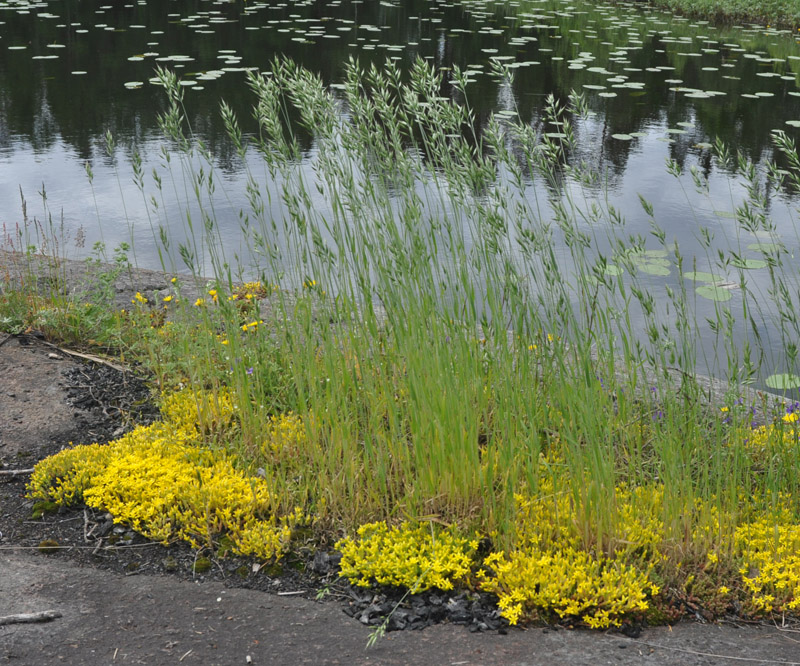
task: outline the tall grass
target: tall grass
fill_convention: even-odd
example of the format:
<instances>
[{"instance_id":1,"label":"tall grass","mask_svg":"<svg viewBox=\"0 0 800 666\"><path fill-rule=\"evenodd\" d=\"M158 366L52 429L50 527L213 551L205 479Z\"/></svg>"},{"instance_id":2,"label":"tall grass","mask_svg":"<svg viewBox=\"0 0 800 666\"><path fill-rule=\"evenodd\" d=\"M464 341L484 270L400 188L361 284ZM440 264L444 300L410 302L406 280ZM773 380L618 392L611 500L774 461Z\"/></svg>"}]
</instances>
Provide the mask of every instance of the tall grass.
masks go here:
<instances>
[{"instance_id":1,"label":"tall grass","mask_svg":"<svg viewBox=\"0 0 800 666\"><path fill-rule=\"evenodd\" d=\"M765 340L766 323L778 333L781 370L796 371L800 281L781 243L761 249L768 277L760 283L745 277L741 245L775 231L767 214L765 187L798 190L800 167L796 148L784 133L774 137L787 162L766 172L718 144L717 163L744 178L748 196L736 206L736 247L720 247L708 229L698 228L705 264L728 276L737 308L720 299L705 320L698 320L695 289L681 274L699 269L658 224L659 211L640 199L649 234L632 233L624 216L596 191L597 176L570 158L586 103L580 96L547 100L542 123L561 130L552 135L507 115L492 117L480 128L470 110L468 73L452 71L453 96L444 96L442 75L420 60L406 73L392 63L364 70L352 60L340 87L328 89L318 77L286 60L277 60L269 72L248 74L259 132L246 136L229 106L220 109L242 165L249 208L240 215L242 235L258 259L259 284L241 285L253 268L224 252L225 240L214 211L215 160L185 124L181 88L171 72L159 72L169 103L160 123L172 146L164 150L165 173L152 175L157 194L149 198L154 237L166 262L177 254L196 279L211 279L198 299L177 280L173 299L154 304L171 313L166 325L138 298L115 335L155 371L165 391L181 383L232 395L239 424L213 445L229 450L238 464L270 480L276 513L302 507L324 538L375 520L444 523L488 536L496 549L520 546L526 529L564 536L591 553L646 558L659 551L673 565L703 561L708 553L733 553L737 529L765 515L784 522L798 517L797 424L789 417L767 432L751 430L752 408L771 418L746 389L772 351ZM173 248L168 229L180 222L161 218L168 189L186 205L184 242ZM641 269L655 261L666 263L679 280L653 283ZM714 394L696 373L702 364L728 383ZM311 151L301 155L300 132L314 137ZM547 527L529 525L536 511L547 516ZM708 190L701 175L689 173L696 189ZM136 177L147 203L146 177L139 171ZM712 284L711 294L722 299L731 292ZM685 181L674 161L666 170ZM494 76L510 77L512 72L496 66Z\"/></svg>"},{"instance_id":2,"label":"tall grass","mask_svg":"<svg viewBox=\"0 0 800 666\"><path fill-rule=\"evenodd\" d=\"M747 436L737 434L749 417L733 403L757 369L760 322L776 303L789 370L795 366L797 317L787 285L797 282L778 250L763 253L771 263L768 295L751 292L740 270L742 317L756 339L743 345L730 308L720 302L709 322L699 322L686 280L655 290L635 270L645 250L658 250L678 272L694 269L658 225L656 210L642 199L651 230L648 238L628 233L622 214L590 193L592 181L568 160L585 102L575 94L568 105L549 98L544 119L560 123L560 136L550 137L510 117L494 117L479 131L469 105L469 76L457 69L452 73L453 99L442 96L442 76L420 60L405 74L393 64L366 70L351 61L341 86L334 92L309 72L281 59L266 73L249 73L259 134L244 136L234 113L223 104L222 116L245 169L249 210L243 212L241 230L260 259L260 280L272 292L259 313L229 298L248 269L224 255L220 229L211 206L213 159L185 126L180 88L172 74L160 72L170 102L161 124L175 148L170 166L201 213L201 224L186 215L188 241L177 249L186 266L200 274L199 256L209 256L217 302L189 309L201 312L200 327L181 339L185 379L199 385L230 384L241 416L241 432L229 445L249 464L269 471L284 506L306 505L324 530L350 529L369 520L430 520L478 530L502 545L512 545L519 499L545 492L568 498L575 513L563 517L587 549L610 553L624 540L630 518L617 510L623 488L662 487L660 510L667 551L704 553L732 534L742 516L741 493L754 497L764 511L798 485L796 467L757 468L744 449ZM715 334L722 361L706 359L730 383L727 425L696 379L698 339ZM270 416L291 411L301 417L303 430L291 452L276 453L268 447ZM760 207L758 175L741 159L738 169L752 177L751 197L737 214L743 234L770 228ZM706 260L730 269L730 254L719 253L708 240ZM297 132L313 136L313 150L301 159ZM283 203L283 217L269 215L275 200ZM261 170L246 156L257 151ZM719 160L731 159L719 145ZM643 336L633 321L645 321ZM500 66L494 75L510 77Z\"/></svg>"}]
</instances>

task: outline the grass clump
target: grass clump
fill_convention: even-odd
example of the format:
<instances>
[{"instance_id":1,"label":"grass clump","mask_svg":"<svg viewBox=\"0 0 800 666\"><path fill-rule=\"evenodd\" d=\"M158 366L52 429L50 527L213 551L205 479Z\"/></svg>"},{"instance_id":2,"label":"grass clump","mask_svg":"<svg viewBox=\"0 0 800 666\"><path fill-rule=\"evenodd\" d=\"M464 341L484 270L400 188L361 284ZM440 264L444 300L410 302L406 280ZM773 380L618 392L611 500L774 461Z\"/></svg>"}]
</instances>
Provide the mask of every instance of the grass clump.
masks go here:
<instances>
[{"instance_id":1,"label":"grass clump","mask_svg":"<svg viewBox=\"0 0 800 666\"><path fill-rule=\"evenodd\" d=\"M287 61L277 61L269 77L250 73L260 134L245 138L227 107L222 112L240 157L252 146L264 160L263 174L244 161L252 210L242 216L242 233L260 257L258 284L240 265L241 280L223 255L212 212L178 254L202 284L196 248L206 247L213 275L198 297L184 298L177 280L173 300L154 304L143 294L121 320L127 355L147 365L163 390L180 384L203 387L204 392L165 392L163 422L137 430L107 446L77 446L39 464L32 478L31 494L60 503L87 502L159 540L178 539L270 559L291 548L294 527L307 522L318 544L341 534L342 574L359 585L386 584L410 589L476 587L495 593L509 622L546 616L603 628L637 616L672 618L674 608L743 609L756 614L795 609L794 524L800 516L796 427L788 414L755 429L745 404L720 414L696 376L699 360L726 378L730 406L759 372L758 317L780 320L787 372L796 372L798 317L790 308L798 277L775 256L764 294L739 286L729 301L715 301L705 320L695 313L696 295L682 276L690 262L659 226L655 206L641 200L651 231L647 238L627 233L623 216L578 179L568 160L584 100L548 100L542 116L560 128L557 139L505 114L476 127L467 99L468 76L453 69L454 99L442 99L442 73L419 61L404 75L392 64L364 71L353 61L336 95L311 74ZM180 85L162 71L170 102L162 123L188 173L201 158L185 133ZM664 285L638 273L632 257L655 256L675 279ZM737 222L743 240L770 234L767 217ZM729 251L710 247L704 260L719 273L731 273ZM298 132L315 138L308 169L297 160ZM716 356L700 358L701 339L714 339ZM267 200L285 202L283 218L266 210ZM542 200L530 194L529 184L543 179ZM478 554L477 535L487 535L488 555ZM733 303L739 303L747 328L737 327ZM753 207L764 188L752 184ZM493 76L513 76L498 66Z\"/></svg>"}]
</instances>

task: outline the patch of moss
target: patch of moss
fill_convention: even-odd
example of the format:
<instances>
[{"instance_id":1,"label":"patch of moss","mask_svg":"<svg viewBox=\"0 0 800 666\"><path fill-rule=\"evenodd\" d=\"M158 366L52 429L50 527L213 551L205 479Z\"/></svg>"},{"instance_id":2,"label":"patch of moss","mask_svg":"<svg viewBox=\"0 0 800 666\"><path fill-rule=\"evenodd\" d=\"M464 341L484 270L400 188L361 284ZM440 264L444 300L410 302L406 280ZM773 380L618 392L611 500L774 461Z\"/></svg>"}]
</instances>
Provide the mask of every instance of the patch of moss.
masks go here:
<instances>
[{"instance_id":1,"label":"patch of moss","mask_svg":"<svg viewBox=\"0 0 800 666\"><path fill-rule=\"evenodd\" d=\"M200 574L208 572L212 568L212 563L210 559L206 557L201 557L194 561L193 568L193 572L196 574Z\"/></svg>"},{"instance_id":2,"label":"patch of moss","mask_svg":"<svg viewBox=\"0 0 800 666\"><path fill-rule=\"evenodd\" d=\"M39 543L38 548L39 552L46 554L52 554L58 551L61 545L54 539L45 539Z\"/></svg>"},{"instance_id":3,"label":"patch of moss","mask_svg":"<svg viewBox=\"0 0 800 666\"><path fill-rule=\"evenodd\" d=\"M31 518L34 520L40 519L44 516L49 514L56 513L59 509L58 503L48 500L41 500L34 503L32 510Z\"/></svg>"}]
</instances>

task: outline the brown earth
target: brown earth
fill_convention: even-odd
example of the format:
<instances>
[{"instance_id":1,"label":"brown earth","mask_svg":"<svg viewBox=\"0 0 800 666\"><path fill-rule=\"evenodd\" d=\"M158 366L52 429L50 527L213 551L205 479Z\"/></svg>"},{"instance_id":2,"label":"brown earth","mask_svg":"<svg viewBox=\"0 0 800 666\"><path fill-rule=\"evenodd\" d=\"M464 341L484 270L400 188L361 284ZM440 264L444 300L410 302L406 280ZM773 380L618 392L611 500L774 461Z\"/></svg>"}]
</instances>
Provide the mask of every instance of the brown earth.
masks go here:
<instances>
[{"instance_id":1,"label":"brown earth","mask_svg":"<svg viewBox=\"0 0 800 666\"><path fill-rule=\"evenodd\" d=\"M367 649L371 629L345 614L347 600L335 591L322 602L314 599L326 577L300 574L290 569L253 571L252 563L240 560L218 563L208 573L194 573L195 553L183 546L161 547L109 523L108 516L78 509L32 518L33 502L25 497L26 473L16 475L0 474L0 663L23 664L258 664L368 664L537 665L626 663L645 664L800 664L800 632L795 627L730 621L717 624L684 621L673 627L648 628L635 639L613 632L603 633L552 627L471 633L464 627L444 623L419 631L393 631ZM134 375L69 354L32 335L0 336L0 472L29 469L39 460L72 442L106 441L130 427L121 417L134 411L139 422L153 416L140 402L142 385ZM5 624L7 616L53 610L61 615L48 623ZM59 543L54 552L44 553L37 547L46 538Z\"/></svg>"}]
</instances>

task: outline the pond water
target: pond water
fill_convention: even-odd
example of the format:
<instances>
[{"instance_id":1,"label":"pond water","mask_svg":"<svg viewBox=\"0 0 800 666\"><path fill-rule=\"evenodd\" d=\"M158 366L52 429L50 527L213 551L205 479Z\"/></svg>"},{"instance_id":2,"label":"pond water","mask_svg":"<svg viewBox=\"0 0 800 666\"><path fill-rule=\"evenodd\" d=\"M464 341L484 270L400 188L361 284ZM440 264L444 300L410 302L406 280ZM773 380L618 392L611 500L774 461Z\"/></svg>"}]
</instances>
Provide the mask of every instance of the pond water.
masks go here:
<instances>
[{"instance_id":1,"label":"pond water","mask_svg":"<svg viewBox=\"0 0 800 666\"><path fill-rule=\"evenodd\" d=\"M164 92L153 77L156 65L176 71L184 87L186 114L195 134L215 154L219 192L214 214L232 251L247 254L238 239L239 211L247 206L243 167L226 139L219 115L219 99L225 99L239 114L246 132L253 99L244 82L249 68L267 69L274 56L284 55L317 72L328 85L340 81L350 55L366 65L392 59L405 68L420 56L448 75L454 65L472 70L470 100L480 128L493 113L512 113L543 132L545 98L549 93L566 102L571 90L583 92L592 115L574 126L578 141L569 162L583 162L603 176L596 196L628 217L628 233L649 233L638 195L652 202L658 224L679 243L689 270L718 272L698 230L704 229L745 262L754 291L767 288L762 251L764 243L782 242L792 254L800 245L795 223L797 202L787 188L766 188L764 164L782 158L771 137L776 129L795 137L800 130L800 48L797 35L760 26L717 27L656 11L641 3L610 4L551 0L436 2L417 0L350 0L271 3L203 0L113 3L100 0L0 1L0 230L6 240L27 223L25 242L36 243L36 228L56 232L68 257L88 256L97 240L110 248L131 241L140 267L161 267L152 229L151 186L137 187L134 174L170 168L156 115L166 107ZM712 145L717 138L755 164L773 231L743 234L732 213L747 195L747 182L712 160ZM682 277L655 262L647 262L654 284L676 284ZM711 298L698 312L731 294L699 280L698 299ZM510 85L491 75L492 61L508 65L515 75ZM164 219L182 220L181 197L159 210ZM762 343L777 352L783 344L766 329ZM664 166L668 159L685 174L672 178ZM698 190L689 172L693 169L709 186ZM302 148L308 155L314 146L309 136ZM766 362L780 369L781 359Z\"/></svg>"}]
</instances>

